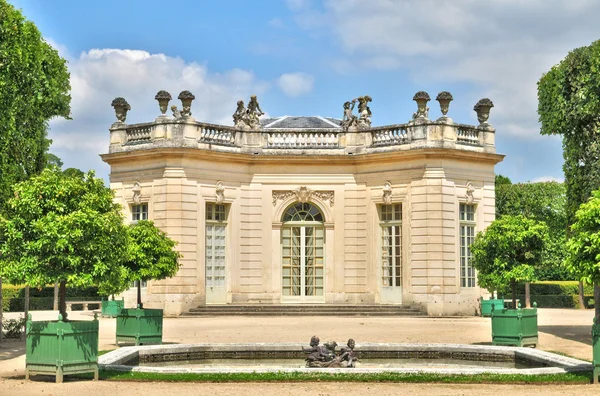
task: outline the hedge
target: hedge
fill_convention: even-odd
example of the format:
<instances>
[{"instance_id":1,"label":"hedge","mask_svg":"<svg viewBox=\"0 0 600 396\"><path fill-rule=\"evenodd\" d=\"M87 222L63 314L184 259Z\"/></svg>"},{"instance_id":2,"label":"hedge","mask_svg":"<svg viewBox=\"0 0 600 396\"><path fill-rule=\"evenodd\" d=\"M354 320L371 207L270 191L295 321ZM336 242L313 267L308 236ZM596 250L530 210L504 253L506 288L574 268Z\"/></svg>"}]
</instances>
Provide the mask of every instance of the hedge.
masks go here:
<instances>
[{"instance_id":1,"label":"hedge","mask_svg":"<svg viewBox=\"0 0 600 396\"><path fill-rule=\"evenodd\" d=\"M3 297L2 306L2 310L6 312L23 312L24 306L25 286L19 285L11 285L3 284L2 289ZM29 310L52 310L54 299L54 286L50 286L40 289L30 287L30 299ZM66 291L67 295L67 299L74 299L84 301L97 300L101 299L96 286L89 287L67 287ZM79 307L73 306L74 310Z\"/></svg>"},{"instance_id":2,"label":"hedge","mask_svg":"<svg viewBox=\"0 0 600 396\"><path fill-rule=\"evenodd\" d=\"M536 302L538 307L543 308L579 308L579 283L576 281L543 281L530 284L530 299L531 303ZM593 285L584 285L584 303L587 308L594 308L593 289ZM522 284L517 287L517 297L523 306L525 299L525 286Z\"/></svg>"}]
</instances>

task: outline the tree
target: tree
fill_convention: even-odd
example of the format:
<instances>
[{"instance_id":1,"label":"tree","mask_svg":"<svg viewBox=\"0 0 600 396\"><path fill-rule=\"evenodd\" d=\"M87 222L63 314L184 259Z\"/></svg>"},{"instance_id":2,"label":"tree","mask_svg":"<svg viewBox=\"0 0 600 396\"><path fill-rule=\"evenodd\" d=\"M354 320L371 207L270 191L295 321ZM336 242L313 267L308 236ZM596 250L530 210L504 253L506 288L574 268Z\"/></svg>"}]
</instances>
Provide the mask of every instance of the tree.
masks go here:
<instances>
[{"instance_id":1,"label":"tree","mask_svg":"<svg viewBox=\"0 0 600 396\"><path fill-rule=\"evenodd\" d=\"M500 186L504 185L508 185L512 184L511 180L507 177L502 175L497 174L495 177L495 187L497 190Z\"/></svg>"},{"instance_id":2,"label":"tree","mask_svg":"<svg viewBox=\"0 0 600 396\"><path fill-rule=\"evenodd\" d=\"M499 219L506 215L522 215L533 220L542 221L548 226L550 235L543 258L543 263L538 272L539 280L562 280L573 279L573 275L569 272L564 264L566 256L566 237L567 221L565 209L565 189L564 184L555 182L540 182L534 183L502 184L496 187L496 218Z\"/></svg>"},{"instance_id":3,"label":"tree","mask_svg":"<svg viewBox=\"0 0 600 396\"><path fill-rule=\"evenodd\" d=\"M100 291L105 294L115 294L127 288L130 283L134 281L137 283L137 304L139 308L143 307L141 299L141 281L159 280L174 276L178 272L180 255L175 249L176 243L150 221L144 220L131 225L127 229L127 254L121 274L113 277L100 285Z\"/></svg>"},{"instance_id":4,"label":"tree","mask_svg":"<svg viewBox=\"0 0 600 396\"><path fill-rule=\"evenodd\" d=\"M570 254L567 259L567 265L572 272L578 275L579 278L589 284L598 284L600 281L600 190L596 190L592 192L592 198L587 202L581 205L575 216L576 220L571 228L572 235L567 244L568 249ZM600 318L599 297L595 286L594 296L597 321Z\"/></svg>"},{"instance_id":5,"label":"tree","mask_svg":"<svg viewBox=\"0 0 600 396\"><path fill-rule=\"evenodd\" d=\"M92 171L81 177L66 176L58 168L44 170L40 175L15 185L14 196L8 201L5 216L0 219L0 275L14 283L22 283L39 288L59 281L60 289L60 299L59 310L65 320L67 318L65 301L67 284L81 286L100 282L119 273L127 247L127 235L119 205L113 202L113 193Z\"/></svg>"},{"instance_id":6,"label":"tree","mask_svg":"<svg viewBox=\"0 0 600 396\"><path fill-rule=\"evenodd\" d=\"M516 287L518 282L530 282L536 280L535 268L541 264L543 252L548 238L548 228L545 223L529 219L521 215L517 216L506 215L490 224L484 232L479 232L470 248L473 255L473 266L477 269L478 284L489 290L497 290L502 293L512 289L513 307L516 307Z\"/></svg>"},{"instance_id":7,"label":"tree","mask_svg":"<svg viewBox=\"0 0 600 396\"><path fill-rule=\"evenodd\" d=\"M12 193L12 185L40 172L45 168L48 159L46 155L50 142L47 138L47 127L49 119L59 116L68 118L70 111L70 84L66 61L59 56L57 51L44 40L39 31L33 23L24 19L21 13L5 0L0 0L0 174L0 213Z\"/></svg>"},{"instance_id":8,"label":"tree","mask_svg":"<svg viewBox=\"0 0 600 396\"><path fill-rule=\"evenodd\" d=\"M541 125L541 135L561 135L563 139L563 155L564 159L563 170L565 175L566 195L566 215L569 226L576 221L576 213L580 206L589 199L592 191L600 188L600 72L600 39L588 46L574 49L557 65L553 66L549 72L543 75L538 84L538 112ZM594 283L595 300L600 299L600 288ZM596 316L600 320L600 310L597 303ZM582 289L580 283L580 295Z\"/></svg>"}]
</instances>

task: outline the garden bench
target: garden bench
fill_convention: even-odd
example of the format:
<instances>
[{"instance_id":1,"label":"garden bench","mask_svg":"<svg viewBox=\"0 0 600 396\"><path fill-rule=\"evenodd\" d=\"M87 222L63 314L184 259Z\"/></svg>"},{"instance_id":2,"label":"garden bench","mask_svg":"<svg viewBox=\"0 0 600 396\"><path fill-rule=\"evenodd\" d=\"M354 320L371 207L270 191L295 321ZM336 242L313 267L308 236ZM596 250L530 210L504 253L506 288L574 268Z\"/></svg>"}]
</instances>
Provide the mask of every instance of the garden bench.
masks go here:
<instances>
[{"instance_id":1,"label":"garden bench","mask_svg":"<svg viewBox=\"0 0 600 396\"><path fill-rule=\"evenodd\" d=\"M72 311L72 305L75 304L79 304L83 305L83 310L86 311L88 310L90 304L93 305L97 305L98 310L99 309L102 302L101 300L95 301L96 300L88 301L78 301L72 300L74 301L67 301L66 303L66 307L67 311Z\"/></svg>"}]
</instances>

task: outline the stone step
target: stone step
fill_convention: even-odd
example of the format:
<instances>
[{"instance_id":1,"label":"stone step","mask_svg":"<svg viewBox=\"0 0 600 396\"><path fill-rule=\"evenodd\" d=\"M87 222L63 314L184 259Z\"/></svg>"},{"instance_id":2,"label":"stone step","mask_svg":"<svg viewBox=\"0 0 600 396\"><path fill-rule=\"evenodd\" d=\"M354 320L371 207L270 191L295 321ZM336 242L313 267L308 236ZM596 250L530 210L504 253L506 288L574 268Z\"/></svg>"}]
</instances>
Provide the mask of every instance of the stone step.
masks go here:
<instances>
[{"instance_id":1,"label":"stone step","mask_svg":"<svg viewBox=\"0 0 600 396\"><path fill-rule=\"evenodd\" d=\"M399 305L293 305L283 304L279 305L263 304L251 304L249 305L210 305L197 307L190 310L185 316L224 316L231 315L254 316L365 316L421 316L425 314L419 310Z\"/></svg>"}]
</instances>

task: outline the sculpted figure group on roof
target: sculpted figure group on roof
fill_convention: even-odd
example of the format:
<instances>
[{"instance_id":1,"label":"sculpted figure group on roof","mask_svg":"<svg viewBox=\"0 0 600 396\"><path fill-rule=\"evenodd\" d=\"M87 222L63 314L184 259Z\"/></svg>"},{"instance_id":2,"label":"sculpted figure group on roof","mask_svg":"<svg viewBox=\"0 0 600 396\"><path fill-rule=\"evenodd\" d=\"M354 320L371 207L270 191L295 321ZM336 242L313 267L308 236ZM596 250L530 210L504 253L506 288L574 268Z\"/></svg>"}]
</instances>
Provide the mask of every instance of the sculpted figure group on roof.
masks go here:
<instances>
[{"instance_id":1,"label":"sculpted figure group on roof","mask_svg":"<svg viewBox=\"0 0 600 396\"><path fill-rule=\"evenodd\" d=\"M247 108L245 108L243 100L239 100L237 103L237 107L235 113L233 114L234 126L241 129L260 129L259 117L265 114L261 109L257 99L256 95L252 95L248 104Z\"/></svg>"},{"instance_id":2,"label":"sculpted figure group on roof","mask_svg":"<svg viewBox=\"0 0 600 396\"><path fill-rule=\"evenodd\" d=\"M342 121L342 127L347 130L349 129L369 127L371 126L371 112L368 103L372 101L372 97L365 95L344 103L344 113ZM358 102L358 116L354 116L353 112L356 102Z\"/></svg>"}]
</instances>

